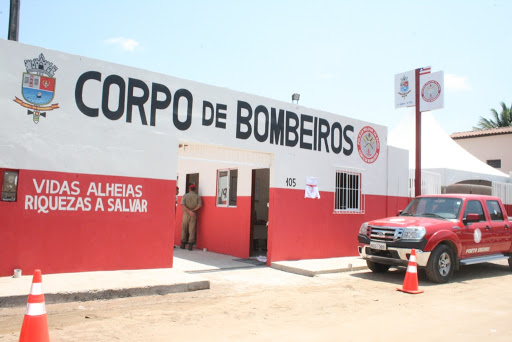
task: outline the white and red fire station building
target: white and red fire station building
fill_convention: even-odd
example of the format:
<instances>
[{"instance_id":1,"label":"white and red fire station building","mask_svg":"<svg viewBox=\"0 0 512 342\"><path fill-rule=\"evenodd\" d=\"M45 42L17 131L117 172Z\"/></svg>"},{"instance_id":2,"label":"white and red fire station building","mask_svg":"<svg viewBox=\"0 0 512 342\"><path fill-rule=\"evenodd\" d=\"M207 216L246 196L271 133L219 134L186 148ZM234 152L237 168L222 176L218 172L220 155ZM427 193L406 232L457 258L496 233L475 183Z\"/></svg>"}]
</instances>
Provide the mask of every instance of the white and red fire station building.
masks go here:
<instances>
[{"instance_id":1,"label":"white and red fire station building","mask_svg":"<svg viewBox=\"0 0 512 342\"><path fill-rule=\"evenodd\" d=\"M173 245L179 244L182 212L178 204L190 183L196 184L203 203L198 222L197 248L244 258L266 253L268 264L275 261L357 255L357 235L361 222L394 214L408 203L408 151L387 146L387 128L357 119L147 71L0 39L0 67L1 71L0 180L2 187L0 206L0 276L11 275L15 268L29 274L37 267L48 273L173 267Z\"/></svg>"}]
</instances>

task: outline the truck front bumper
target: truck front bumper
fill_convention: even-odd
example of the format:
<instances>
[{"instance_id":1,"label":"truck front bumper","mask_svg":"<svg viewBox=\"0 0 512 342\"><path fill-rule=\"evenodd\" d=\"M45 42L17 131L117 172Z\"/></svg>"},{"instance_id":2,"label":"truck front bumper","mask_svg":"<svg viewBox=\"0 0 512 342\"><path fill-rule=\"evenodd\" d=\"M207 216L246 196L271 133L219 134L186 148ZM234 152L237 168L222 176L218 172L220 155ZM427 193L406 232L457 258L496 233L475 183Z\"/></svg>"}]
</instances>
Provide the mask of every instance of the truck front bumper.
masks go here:
<instances>
[{"instance_id":1,"label":"truck front bumper","mask_svg":"<svg viewBox=\"0 0 512 342\"><path fill-rule=\"evenodd\" d=\"M373 262L378 263L397 266L407 266L412 249L408 248L391 247L387 247L387 250L384 251L371 249L369 244L363 244L358 247L359 253L362 258ZM424 267L427 265L431 252L425 252L415 248L417 262L417 266Z\"/></svg>"}]
</instances>

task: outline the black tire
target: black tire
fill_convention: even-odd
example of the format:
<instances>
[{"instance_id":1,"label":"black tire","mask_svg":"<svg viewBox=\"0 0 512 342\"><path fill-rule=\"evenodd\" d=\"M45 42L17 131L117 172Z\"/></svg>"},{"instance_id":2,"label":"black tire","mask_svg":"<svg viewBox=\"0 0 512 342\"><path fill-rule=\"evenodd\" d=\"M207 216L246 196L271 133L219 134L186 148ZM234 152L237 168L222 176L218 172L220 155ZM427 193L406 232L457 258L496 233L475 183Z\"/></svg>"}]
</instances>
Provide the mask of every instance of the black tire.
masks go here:
<instances>
[{"instance_id":1,"label":"black tire","mask_svg":"<svg viewBox=\"0 0 512 342\"><path fill-rule=\"evenodd\" d=\"M510 256L508 260L509 266L509 268L512 272L512 256Z\"/></svg>"},{"instance_id":2,"label":"black tire","mask_svg":"<svg viewBox=\"0 0 512 342\"><path fill-rule=\"evenodd\" d=\"M379 263L377 263L367 260L367 265L370 270L375 273L382 273L387 272L390 267L390 265L383 264Z\"/></svg>"},{"instance_id":3,"label":"black tire","mask_svg":"<svg viewBox=\"0 0 512 342\"><path fill-rule=\"evenodd\" d=\"M451 248L447 245L441 244L436 247L431 254L425 270L428 279L433 282L438 283L444 283L448 282L451 278L455 268L455 260L453 252Z\"/></svg>"}]
</instances>

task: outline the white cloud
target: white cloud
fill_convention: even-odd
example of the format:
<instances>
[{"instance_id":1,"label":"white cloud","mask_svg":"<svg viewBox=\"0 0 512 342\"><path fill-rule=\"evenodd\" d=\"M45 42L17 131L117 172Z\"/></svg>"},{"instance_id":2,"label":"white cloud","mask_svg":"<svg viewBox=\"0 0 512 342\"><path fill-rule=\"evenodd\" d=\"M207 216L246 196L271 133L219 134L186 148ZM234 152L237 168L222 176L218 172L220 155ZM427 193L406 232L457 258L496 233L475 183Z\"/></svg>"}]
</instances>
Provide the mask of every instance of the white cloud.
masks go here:
<instances>
[{"instance_id":1,"label":"white cloud","mask_svg":"<svg viewBox=\"0 0 512 342\"><path fill-rule=\"evenodd\" d=\"M471 88L469 84L468 85L467 77L455 75L453 74L445 74L444 82L447 89L452 90L458 91L463 90L471 90Z\"/></svg>"},{"instance_id":2,"label":"white cloud","mask_svg":"<svg viewBox=\"0 0 512 342\"><path fill-rule=\"evenodd\" d=\"M105 40L106 43L120 48L123 50L132 52L139 46L139 42L133 39L121 37L116 37L118 38L112 38Z\"/></svg>"}]
</instances>

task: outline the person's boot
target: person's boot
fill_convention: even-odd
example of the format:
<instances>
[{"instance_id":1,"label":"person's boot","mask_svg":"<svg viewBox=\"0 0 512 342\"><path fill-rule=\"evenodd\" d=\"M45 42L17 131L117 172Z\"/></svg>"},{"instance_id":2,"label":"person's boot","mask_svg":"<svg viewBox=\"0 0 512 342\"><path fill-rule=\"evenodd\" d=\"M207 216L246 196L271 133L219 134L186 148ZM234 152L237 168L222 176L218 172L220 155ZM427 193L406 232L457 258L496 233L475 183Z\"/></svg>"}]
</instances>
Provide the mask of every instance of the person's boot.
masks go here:
<instances>
[{"instance_id":1,"label":"person's boot","mask_svg":"<svg viewBox=\"0 0 512 342\"><path fill-rule=\"evenodd\" d=\"M182 242L180 246L181 249L185 249L186 245L186 243Z\"/></svg>"},{"instance_id":2,"label":"person's boot","mask_svg":"<svg viewBox=\"0 0 512 342\"><path fill-rule=\"evenodd\" d=\"M188 250L191 251L193 250L193 243L190 243L188 247Z\"/></svg>"}]
</instances>

